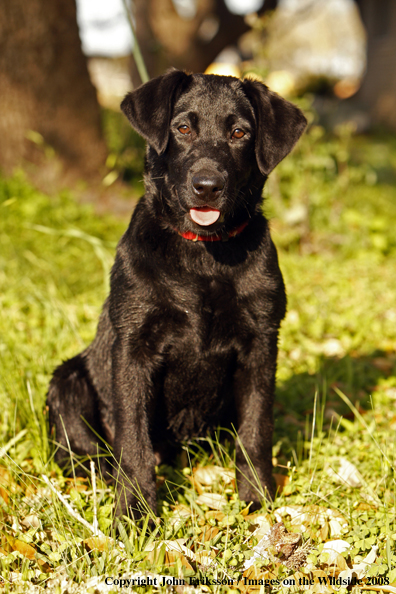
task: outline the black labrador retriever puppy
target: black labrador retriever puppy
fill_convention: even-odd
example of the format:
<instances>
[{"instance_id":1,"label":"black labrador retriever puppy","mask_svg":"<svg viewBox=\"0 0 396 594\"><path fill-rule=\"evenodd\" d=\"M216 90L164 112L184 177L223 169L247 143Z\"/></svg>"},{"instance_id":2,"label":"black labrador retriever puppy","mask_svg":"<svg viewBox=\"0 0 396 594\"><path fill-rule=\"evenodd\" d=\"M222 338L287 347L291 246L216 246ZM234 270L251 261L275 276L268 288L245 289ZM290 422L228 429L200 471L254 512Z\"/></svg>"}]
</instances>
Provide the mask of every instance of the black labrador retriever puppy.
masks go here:
<instances>
[{"instance_id":1,"label":"black labrador retriever puppy","mask_svg":"<svg viewBox=\"0 0 396 594\"><path fill-rule=\"evenodd\" d=\"M273 497L272 460L273 403L277 353L278 330L286 308L285 291L276 253L262 209L262 191L269 172L291 151L307 124L300 110L259 82L214 75L192 74L172 70L128 94L120 106L130 122L148 142L145 179L146 192L135 209L129 227L119 243L111 277L111 291L102 311L95 340L85 351L60 365L53 375L48 394L49 420L60 445L55 458L60 464L70 448L75 454L96 456L101 443L96 434L113 446L113 453L121 468L118 478L120 501L118 512L136 508L141 493L154 511L156 506L155 455L164 440L179 441L205 435L212 427L234 425L238 432L236 458L239 498L259 504L265 492Z\"/></svg>"}]
</instances>

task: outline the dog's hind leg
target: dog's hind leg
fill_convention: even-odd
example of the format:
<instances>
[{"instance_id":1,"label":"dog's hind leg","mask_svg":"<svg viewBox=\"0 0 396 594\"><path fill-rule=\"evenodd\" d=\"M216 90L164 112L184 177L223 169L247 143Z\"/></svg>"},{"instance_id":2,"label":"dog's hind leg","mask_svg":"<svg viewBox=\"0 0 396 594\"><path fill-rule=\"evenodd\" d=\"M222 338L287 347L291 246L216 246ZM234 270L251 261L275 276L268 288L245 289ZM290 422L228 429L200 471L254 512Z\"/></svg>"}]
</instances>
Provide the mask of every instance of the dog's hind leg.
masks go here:
<instances>
[{"instance_id":1,"label":"dog's hind leg","mask_svg":"<svg viewBox=\"0 0 396 594\"><path fill-rule=\"evenodd\" d=\"M50 384L47 399L49 414L50 435L59 446L55 455L56 462L61 466L65 466L70 460L70 451L80 456L88 456L95 459L105 446L95 432L109 442L110 438L101 422L99 399L88 373L83 355L81 354L71 359L66 361L56 369ZM80 475L86 474L85 467L75 461L75 474ZM109 467L104 458L100 457L100 466L103 474L108 474Z\"/></svg>"}]
</instances>

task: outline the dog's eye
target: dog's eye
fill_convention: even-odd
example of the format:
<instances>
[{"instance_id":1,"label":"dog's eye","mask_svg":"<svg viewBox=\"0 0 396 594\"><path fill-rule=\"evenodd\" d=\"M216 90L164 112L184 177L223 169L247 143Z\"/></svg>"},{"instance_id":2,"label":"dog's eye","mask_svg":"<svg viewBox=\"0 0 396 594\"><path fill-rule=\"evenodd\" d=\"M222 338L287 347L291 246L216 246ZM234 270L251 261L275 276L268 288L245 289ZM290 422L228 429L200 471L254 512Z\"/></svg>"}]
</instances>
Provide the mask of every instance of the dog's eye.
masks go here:
<instances>
[{"instance_id":1,"label":"dog's eye","mask_svg":"<svg viewBox=\"0 0 396 594\"><path fill-rule=\"evenodd\" d=\"M241 138L245 135L245 132L241 129L238 128L234 130L232 134L232 138L240 139Z\"/></svg>"},{"instance_id":2,"label":"dog's eye","mask_svg":"<svg viewBox=\"0 0 396 594\"><path fill-rule=\"evenodd\" d=\"M191 131L190 127L186 125L183 125L178 128L178 129L181 134L186 135L190 134L191 132Z\"/></svg>"}]
</instances>

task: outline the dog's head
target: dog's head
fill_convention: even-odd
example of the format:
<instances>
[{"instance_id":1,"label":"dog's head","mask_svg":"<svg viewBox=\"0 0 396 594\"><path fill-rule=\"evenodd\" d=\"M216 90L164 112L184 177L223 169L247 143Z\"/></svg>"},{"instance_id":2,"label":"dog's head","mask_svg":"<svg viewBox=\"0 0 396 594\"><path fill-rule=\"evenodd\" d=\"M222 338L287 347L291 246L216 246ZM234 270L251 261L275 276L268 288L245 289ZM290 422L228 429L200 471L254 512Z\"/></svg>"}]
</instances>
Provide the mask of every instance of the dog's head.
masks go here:
<instances>
[{"instance_id":1,"label":"dog's head","mask_svg":"<svg viewBox=\"0 0 396 594\"><path fill-rule=\"evenodd\" d=\"M271 91L260 82L222 76L198 74L190 75L177 70L172 70L145 84L126 96L120 106L132 125L148 142L146 185L153 196L161 196L163 214L171 224L183 231L187 230L206 234L217 233L222 226L230 228L251 217L261 200L262 187L269 173L292 149L306 126L306 119L297 107Z\"/></svg>"}]
</instances>

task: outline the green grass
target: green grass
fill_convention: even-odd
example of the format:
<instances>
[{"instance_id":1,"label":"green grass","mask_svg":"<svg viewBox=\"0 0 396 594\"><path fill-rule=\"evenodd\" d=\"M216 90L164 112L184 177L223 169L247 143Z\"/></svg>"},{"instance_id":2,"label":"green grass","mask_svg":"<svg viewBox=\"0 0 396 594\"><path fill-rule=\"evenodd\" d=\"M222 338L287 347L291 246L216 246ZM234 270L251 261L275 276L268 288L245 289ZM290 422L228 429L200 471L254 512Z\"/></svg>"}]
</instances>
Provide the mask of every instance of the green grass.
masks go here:
<instances>
[{"instance_id":1,"label":"green grass","mask_svg":"<svg viewBox=\"0 0 396 594\"><path fill-rule=\"evenodd\" d=\"M126 518L118 528L119 545L104 542L93 551L90 531L74 518L41 479L42 473L54 479L56 488L91 525L97 503L99 528L108 536L112 535L114 491L98 477L96 497L89 481L66 479L52 460L53 450L46 433L45 395L52 370L62 360L79 352L93 338L99 313L108 289L108 277L116 244L128 221L94 214L92 207L79 205L67 191L50 198L31 186L21 172L0 181L0 441L4 448L0 470L0 570L5 591L87 591L103 591L103 576L130 576L141 571L157 575L236 580L233 586L209 585L201 591L251 590L242 583L243 564L266 528L282 516L288 529L303 533L303 540L311 539L310 555L299 571L310 577L333 572L321 550L325 542L339 537L352 546L341 556L349 568L360 561L377 545L377 557L365 573L396 582L395 468L396 392L396 141L388 137L354 138L346 127L331 138L314 125L294 153L279 166L268 181L266 206L288 291L288 313L281 330L275 422L274 460L276 473L290 477L281 495L259 515L264 531L254 533L258 516L251 517L227 478L213 474L212 466L233 468L233 440L222 444L215 440L186 447L174 466L158 468L159 521L136 525ZM262 579L279 579L295 572L275 559L257 562L255 572ZM360 474L357 487L339 481L336 476L343 458L356 466ZM207 492L215 493L226 506L218 512L196 497ZM122 151L122 139L112 139L121 169L129 159ZM186 549L171 553L163 542L182 538ZM202 466L210 469L208 486L200 474ZM342 528L337 528L337 512L343 515ZM137 593L151 590L133 585Z\"/></svg>"}]
</instances>

